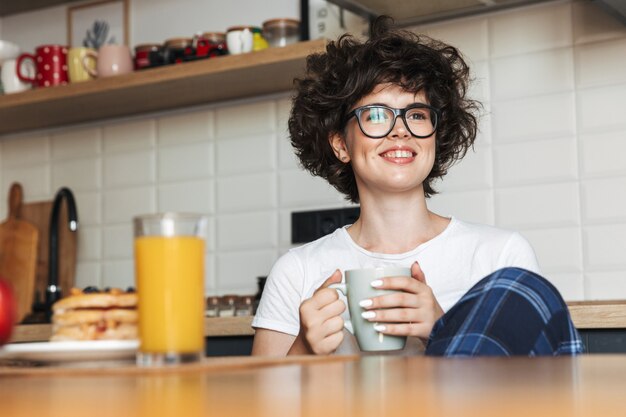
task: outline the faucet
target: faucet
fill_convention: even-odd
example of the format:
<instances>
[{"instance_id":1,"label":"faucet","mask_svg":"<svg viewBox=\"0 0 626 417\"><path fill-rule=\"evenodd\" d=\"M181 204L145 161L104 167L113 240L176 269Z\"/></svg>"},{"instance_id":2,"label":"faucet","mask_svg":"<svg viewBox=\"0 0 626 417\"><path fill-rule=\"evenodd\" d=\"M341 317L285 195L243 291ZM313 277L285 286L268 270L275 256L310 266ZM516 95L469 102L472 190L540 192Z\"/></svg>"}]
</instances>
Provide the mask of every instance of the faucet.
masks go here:
<instances>
[{"instance_id":1,"label":"faucet","mask_svg":"<svg viewBox=\"0 0 626 417\"><path fill-rule=\"evenodd\" d=\"M46 309L48 314L51 314L51 310L52 304L61 298L61 289L58 280L58 245L59 241L58 230L58 222L62 201L67 200L68 226L71 232L76 232L78 228L78 219L76 206L73 194L69 188L63 187L56 194L53 203L51 214L49 233L48 281L48 285L46 289Z\"/></svg>"}]
</instances>

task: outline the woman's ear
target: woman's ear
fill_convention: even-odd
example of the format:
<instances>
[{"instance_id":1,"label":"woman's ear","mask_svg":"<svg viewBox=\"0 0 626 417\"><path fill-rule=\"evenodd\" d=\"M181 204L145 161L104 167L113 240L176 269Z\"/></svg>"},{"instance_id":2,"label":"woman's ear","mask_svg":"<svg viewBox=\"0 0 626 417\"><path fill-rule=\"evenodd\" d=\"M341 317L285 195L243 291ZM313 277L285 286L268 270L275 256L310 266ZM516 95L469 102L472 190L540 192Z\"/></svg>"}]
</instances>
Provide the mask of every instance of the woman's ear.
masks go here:
<instances>
[{"instance_id":1,"label":"woman's ear","mask_svg":"<svg viewBox=\"0 0 626 417\"><path fill-rule=\"evenodd\" d=\"M336 156L341 162L346 163L350 162L350 157L344 138L340 134L334 133L329 138L329 142Z\"/></svg>"}]
</instances>

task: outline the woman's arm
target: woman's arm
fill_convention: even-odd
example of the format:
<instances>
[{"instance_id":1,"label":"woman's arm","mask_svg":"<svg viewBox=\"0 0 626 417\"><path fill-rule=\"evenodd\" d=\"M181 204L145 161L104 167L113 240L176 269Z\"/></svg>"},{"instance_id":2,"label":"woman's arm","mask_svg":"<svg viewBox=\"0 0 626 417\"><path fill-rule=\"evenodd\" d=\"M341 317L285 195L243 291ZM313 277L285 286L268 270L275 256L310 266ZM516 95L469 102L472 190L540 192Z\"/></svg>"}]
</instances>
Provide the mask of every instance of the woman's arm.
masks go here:
<instances>
[{"instance_id":1,"label":"woman's arm","mask_svg":"<svg viewBox=\"0 0 626 417\"><path fill-rule=\"evenodd\" d=\"M341 315L345 309L345 305L339 298L335 290L326 288L330 285L341 281L341 272L337 269L315 292L311 298L304 301L299 308L300 320L300 332L298 337L267 329L258 328L255 335L252 355L278 356L316 354L332 354L343 340L343 321Z\"/></svg>"},{"instance_id":2,"label":"woman's arm","mask_svg":"<svg viewBox=\"0 0 626 417\"><path fill-rule=\"evenodd\" d=\"M257 328L255 333L252 351L252 356L268 356L279 357L286 356L296 337L288 334L272 330Z\"/></svg>"}]
</instances>

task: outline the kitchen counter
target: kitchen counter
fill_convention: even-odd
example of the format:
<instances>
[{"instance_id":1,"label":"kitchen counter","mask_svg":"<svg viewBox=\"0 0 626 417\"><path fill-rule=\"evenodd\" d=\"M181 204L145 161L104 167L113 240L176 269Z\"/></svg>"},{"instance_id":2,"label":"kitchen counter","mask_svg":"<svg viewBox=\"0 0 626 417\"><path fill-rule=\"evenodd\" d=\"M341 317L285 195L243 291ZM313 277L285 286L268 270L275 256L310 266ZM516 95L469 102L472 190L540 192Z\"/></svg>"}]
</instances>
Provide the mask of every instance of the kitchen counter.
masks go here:
<instances>
[{"instance_id":1,"label":"kitchen counter","mask_svg":"<svg viewBox=\"0 0 626 417\"><path fill-rule=\"evenodd\" d=\"M232 317L210 318L205 318L205 336L209 337L240 336L250 336L255 333L251 326L252 317ZM29 324L25 325L18 325L12 335L11 342L25 342L46 341L50 338L52 331L52 326L49 324Z\"/></svg>"},{"instance_id":2,"label":"kitchen counter","mask_svg":"<svg viewBox=\"0 0 626 417\"><path fill-rule=\"evenodd\" d=\"M417 356L410 357L388 356L338 356L271 358L247 357L225 358L208 358L198 364L161 368L138 368L134 364L30 367L17 365L0 367L0 401L3 415L15 417L44 415L50 417L95 416L208 416L357 416L361 417L422 415L431 417L444 416L516 417L541 416L624 416L623 394L626 389L626 355L586 355L581 357L542 358L501 358L447 359Z\"/></svg>"},{"instance_id":3,"label":"kitchen counter","mask_svg":"<svg viewBox=\"0 0 626 417\"><path fill-rule=\"evenodd\" d=\"M569 309L574 323L578 329L626 329L626 300L617 300L613 301L590 301L568 302ZM222 317L218 318L205 318L205 337L251 336L255 333L251 326L252 317ZM30 324L17 326L12 337L11 342L21 342L44 341L48 340L51 334L51 324Z\"/></svg>"}]
</instances>

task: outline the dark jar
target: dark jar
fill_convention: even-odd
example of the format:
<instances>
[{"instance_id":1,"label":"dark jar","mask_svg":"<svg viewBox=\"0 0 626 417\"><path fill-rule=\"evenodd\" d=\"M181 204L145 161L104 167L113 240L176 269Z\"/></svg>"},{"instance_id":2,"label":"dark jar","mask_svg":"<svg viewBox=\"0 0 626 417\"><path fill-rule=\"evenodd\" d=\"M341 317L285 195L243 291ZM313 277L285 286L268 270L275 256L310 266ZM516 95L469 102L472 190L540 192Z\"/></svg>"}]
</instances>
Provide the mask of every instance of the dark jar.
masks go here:
<instances>
[{"instance_id":1,"label":"dark jar","mask_svg":"<svg viewBox=\"0 0 626 417\"><path fill-rule=\"evenodd\" d=\"M185 57L186 53L192 46L193 42L193 38L172 38L165 41L164 45L165 53L165 60L166 64L170 64L181 63L185 61Z\"/></svg>"},{"instance_id":2,"label":"dark jar","mask_svg":"<svg viewBox=\"0 0 626 417\"><path fill-rule=\"evenodd\" d=\"M158 44L141 44L134 47L135 53L134 62L135 70L139 70L164 65L164 49L162 45Z\"/></svg>"}]
</instances>

